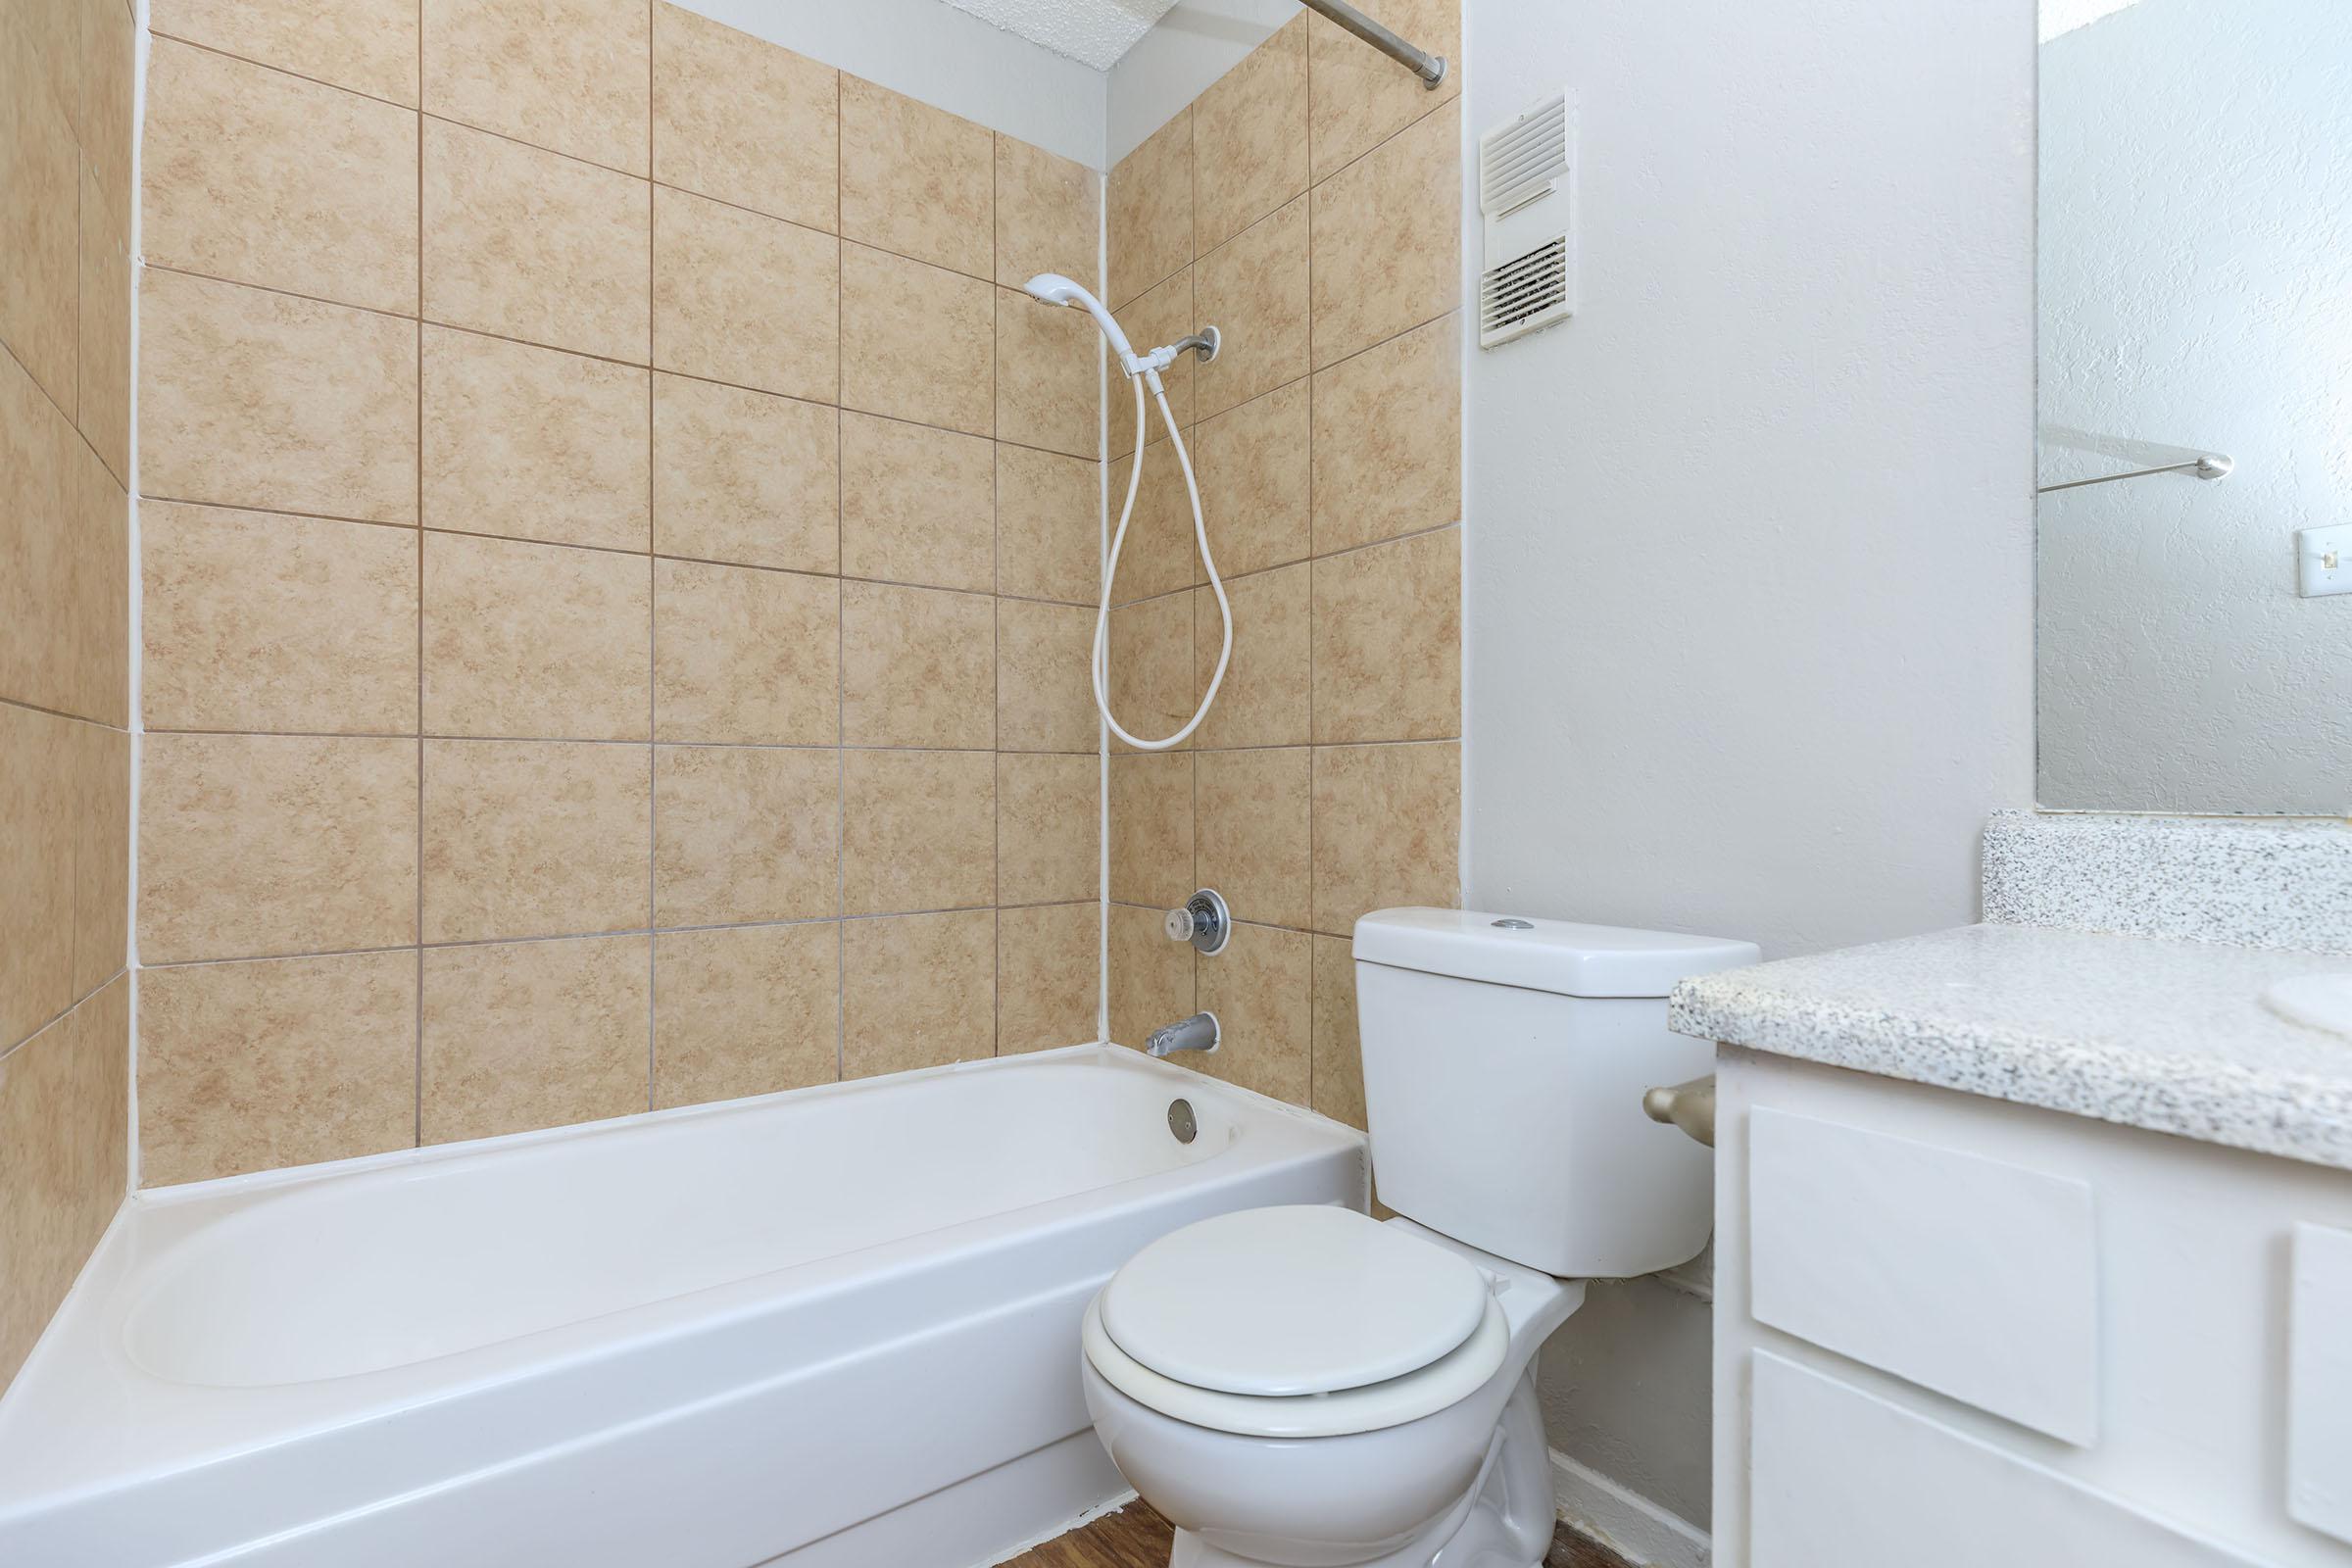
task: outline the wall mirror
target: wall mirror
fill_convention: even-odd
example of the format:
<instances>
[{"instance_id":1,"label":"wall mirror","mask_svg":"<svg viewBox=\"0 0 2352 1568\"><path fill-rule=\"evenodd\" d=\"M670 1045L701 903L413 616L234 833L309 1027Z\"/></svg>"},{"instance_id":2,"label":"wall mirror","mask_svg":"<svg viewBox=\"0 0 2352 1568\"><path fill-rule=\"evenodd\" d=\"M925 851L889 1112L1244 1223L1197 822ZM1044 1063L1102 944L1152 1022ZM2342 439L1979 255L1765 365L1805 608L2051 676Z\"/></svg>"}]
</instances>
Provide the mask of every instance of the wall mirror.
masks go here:
<instances>
[{"instance_id":1,"label":"wall mirror","mask_svg":"<svg viewBox=\"0 0 2352 1568\"><path fill-rule=\"evenodd\" d=\"M2039 96L2037 541L2037 793L2044 808L2169 812L2352 814L2352 4L2345 0L2040 0Z\"/></svg>"}]
</instances>

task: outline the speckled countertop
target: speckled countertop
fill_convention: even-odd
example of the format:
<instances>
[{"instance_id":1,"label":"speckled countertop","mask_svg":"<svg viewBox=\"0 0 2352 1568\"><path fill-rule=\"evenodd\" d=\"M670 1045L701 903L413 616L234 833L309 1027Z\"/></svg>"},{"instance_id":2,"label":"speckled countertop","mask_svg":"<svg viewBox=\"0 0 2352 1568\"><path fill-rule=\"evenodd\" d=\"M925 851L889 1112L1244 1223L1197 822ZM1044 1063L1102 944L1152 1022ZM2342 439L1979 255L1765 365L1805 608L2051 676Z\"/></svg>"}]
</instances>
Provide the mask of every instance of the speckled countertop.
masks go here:
<instances>
[{"instance_id":1,"label":"speckled countertop","mask_svg":"<svg viewBox=\"0 0 2352 1568\"><path fill-rule=\"evenodd\" d=\"M2217 1144L2352 1169L2352 1040L2288 1022L2270 1011L2259 998L2277 980L2307 973L2352 971L2352 958L2193 942L2001 925L1979 925L1729 971L1683 982L1670 1002L1670 1023L1679 1032L1781 1055L1982 1095Z\"/></svg>"}]
</instances>

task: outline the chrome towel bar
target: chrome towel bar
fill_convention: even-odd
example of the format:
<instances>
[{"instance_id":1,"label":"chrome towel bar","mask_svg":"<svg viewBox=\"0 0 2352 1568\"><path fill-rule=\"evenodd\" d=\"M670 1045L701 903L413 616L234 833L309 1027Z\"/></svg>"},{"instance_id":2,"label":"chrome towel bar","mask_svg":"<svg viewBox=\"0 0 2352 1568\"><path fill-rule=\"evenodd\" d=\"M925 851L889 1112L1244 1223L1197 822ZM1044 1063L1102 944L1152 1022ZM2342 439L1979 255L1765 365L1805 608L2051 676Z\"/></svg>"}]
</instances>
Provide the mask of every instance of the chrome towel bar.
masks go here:
<instances>
[{"instance_id":1,"label":"chrome towel bar","mask_svg":"<svg viewBox=\"0 0 2352 1568\"><path fill-rule=\"evenodd\" d=\"M2191 461L2036 487L2036 495L2104 484L2155 474L2184 471L2203 481L2217 481L2230 474L2235 464L2229 456L2207 453Z\"/></svg>"}]
</instances>

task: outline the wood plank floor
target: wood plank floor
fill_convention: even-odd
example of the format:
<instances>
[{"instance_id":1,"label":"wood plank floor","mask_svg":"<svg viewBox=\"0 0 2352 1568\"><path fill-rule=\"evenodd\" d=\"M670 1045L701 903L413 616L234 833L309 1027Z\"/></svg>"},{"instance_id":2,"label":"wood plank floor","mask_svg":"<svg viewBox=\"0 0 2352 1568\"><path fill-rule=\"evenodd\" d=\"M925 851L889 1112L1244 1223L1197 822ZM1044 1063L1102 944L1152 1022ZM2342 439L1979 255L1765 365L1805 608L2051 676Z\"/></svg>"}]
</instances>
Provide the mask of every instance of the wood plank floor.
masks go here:
<instances>
[{"instance_id":1,"label":"wood plank floor","mask_svg":"<svg viewBox=\"0 0 2352 1568\"><path fill-rule=\"evenodd\" d=\"M1031 1549L1002 1568L1167 1568L1174 1529L1149 1505L1139 1500L1116 1512L1100 1517L1080 1529ZM1545 1568L1631 1568L1623 1559L1562 1525L1546 1557Z\"/></svg>"},{"instance_id":2,"label":"wood plank floor","mask_svg":"<svg viewBox=\"0 0 2352 1568\"><path fill-rule=\"evenodd\" d=\"M1167 1568L1174 1528L1140 1498L1115 1512L1099 1517L1078 1530L1034 1547L1001 1568Z\"/></svg>"}]
</instances>

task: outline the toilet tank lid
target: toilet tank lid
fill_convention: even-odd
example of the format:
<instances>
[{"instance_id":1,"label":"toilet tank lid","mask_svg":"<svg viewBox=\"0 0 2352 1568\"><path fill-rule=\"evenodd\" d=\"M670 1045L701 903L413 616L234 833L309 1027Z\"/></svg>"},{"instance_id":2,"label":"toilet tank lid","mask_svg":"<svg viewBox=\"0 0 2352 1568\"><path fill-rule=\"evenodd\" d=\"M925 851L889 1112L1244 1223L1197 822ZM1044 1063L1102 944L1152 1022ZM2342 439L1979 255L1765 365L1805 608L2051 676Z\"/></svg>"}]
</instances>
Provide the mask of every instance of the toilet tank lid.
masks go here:
<instances>
[{"instance_id":1,"label":"toilet tank lid","mask_svg":"<svg viewBox=\"0 0 2352 1568\"><path fill-rule=\"evenodd\" d=\"M1759 962L1760 951L1753 943L1699 936L1433 907L1402 907L1375 911L1357 919L1352 948L1355 960L1585 998L1664 998L1683 978Z\"/></svg>"}]
</instances>

